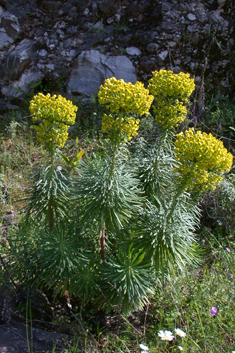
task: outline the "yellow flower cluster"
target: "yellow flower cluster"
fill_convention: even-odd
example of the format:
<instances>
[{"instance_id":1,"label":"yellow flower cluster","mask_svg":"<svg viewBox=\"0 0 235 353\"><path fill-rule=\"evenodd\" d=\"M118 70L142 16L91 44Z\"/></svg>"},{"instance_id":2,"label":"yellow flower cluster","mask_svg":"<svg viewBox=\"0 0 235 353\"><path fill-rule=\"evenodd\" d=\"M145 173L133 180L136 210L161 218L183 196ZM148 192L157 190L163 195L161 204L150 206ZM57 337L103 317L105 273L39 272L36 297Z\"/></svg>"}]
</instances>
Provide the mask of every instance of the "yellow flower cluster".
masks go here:
<instances>
[{"instance_id":1,"label":"yellow flower cluster","mask_svg":"<svg viewBox=\"0 0 235 353\"><path fill-rule=\"evenodd\" d=\"M144 88L144 84L138 81L134 85L130 82L126 83L123 79L118 80L114 77L105 80L104 85L101 85L98 94L100 104L105 104L107 108L112 113L122 113L131 114L148 115L150 107L154 98L153 96L149 95L149 91Z\"/></svg>"},{"instance_id":2,"label":"yellow flower cluster","mask_svg":"<svg viewBox=\"0 0 235 353\"><path fill-rule=\"evenodd\" d=\"M102 131L108 134L110 138L121 141L126 140L131 140L132 137L137 135L137 133L139 126L139 120L130 115L134 114L143 115L148 115L154 97L150 95L148 90L144 88L143 83L137 81L134 85L130 82L126 83L122 78L118 80L114 77L105 80L104 85L101 85L98 94L100 104L104 104L110 112L108 115L104 114L102 118Z\"/></svg>"},{"instance_id":3,"label":"yellow flower cluster","mask_svg":"<svg viewBox=\"0 0 235 353\"><path fill-rule=\"evenodd\" d=\"M137 136L138 134L137 132L139 128L139 119L133 118L135 117L123 116L122 115L115 117L110 114L108 115L104 114L102 118L102 132L107 133L110 139L113 140L125 141L125 140L129 141L131 140L133 136Z\"/></svg>"},{"instance_id":4,"label":"yellow flower cluster","mask_svg":"<svg viewBox=\"0 0 235 353\"><path fill-rule=\"evenodd\" d=\"M231 153L228 152L221 141L215 138L212 134L208 134L198 131L195 133L194 128L191 128L184 133L179 133L175 142L175 146L174 150L176 154L176 159L181 163L176 169L180 174L182 181L186 182L188 188L201 192L206 192L212 189L215 189L217 185L221 182L223 174L231 169L233 161L233 157Z\"/></svg>"},{"instance_id":5,"label":"yellow flower cluster","mask_svg":"<svg viewBox=\"0 0 235 353\"><path fill-rule=\"evenodd\" d=\"M78 108L73 105L71 101L59 95L55 95L51 96L50 94L44 95L41 93L37 93L30 102L29 110L33 116L33 121L39 123L39 125L35 125L34 127L37 132L37 137L40 142L50 149L53 149L57 147L63 147L66 141L68 136L68 132L67 132L69 125L74 124L76 117L76 112Z\"/></svg>"},{"instance_id":6,"label":"yellow flower cluster","mask_svg":"<svg viewBox=\"0 0 235 353\"><path fill-rule=\"evenodd\" d=\"M153 106L153 110L155 114L155 118L157 122L161 124L165 128L169 128L171 129L184 120L187 114L187 110L184 104L187 104L188 98L192 93L195 88L194 80L190 79L190 75L182 72L178 74L174 74L171 70L161 70L159 71L153 71L153 76L149 81L148 88L150 92L154 97L156 101L156 105Z\"/></svg>"},{"instance_id":7,"label":"yellow flower cluster","mask_svg":"<svg viewBox=\"0 0 235 353\"><path fill-rule=\"evenodd\" d=\"M165 100L158 99L157 104L157 106L153 106L153 110L155 114L156 123L161 124L166 130L167 128L171 129L175 128L176 125L185 120L187 112L187 109L184 104L177 99L173 100L168 99L167 103Z\"/></svg>"}]
</instances>

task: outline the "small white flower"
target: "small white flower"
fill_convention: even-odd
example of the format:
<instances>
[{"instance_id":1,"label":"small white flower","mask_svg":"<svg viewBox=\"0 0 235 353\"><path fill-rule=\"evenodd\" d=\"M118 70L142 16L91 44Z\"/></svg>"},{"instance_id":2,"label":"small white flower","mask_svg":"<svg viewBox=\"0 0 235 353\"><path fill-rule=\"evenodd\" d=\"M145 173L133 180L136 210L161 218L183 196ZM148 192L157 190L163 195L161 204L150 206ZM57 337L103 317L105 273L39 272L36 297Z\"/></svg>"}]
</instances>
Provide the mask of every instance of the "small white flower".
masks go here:
<instances>
[{"instance_id":1,"label":"small white flower","mask_svg":"<svg viewBox=\"0 0 235 353\"><path fill-rule=\"evenodd\" d=\"M62 166L57 166L56 170L59 171L63 170L62 169Z\"/></svg>"},{"instance_id":2,"label":"small white flower","mask_svg":"<svg viewBox=\"0 0 235 353\"><path fill-rule=\"evenodd\" d=\"M181 337L185 337L186 335L187 334L180 329L176 329L174 330L177 335Z\"/></svg>"},{"instance_id":3,"label":"small white flower","mask_svg":"<svg viewBox=\"0 0 235 353\"><path fill-rule=\"evenodd\" d=\"M69 303L67 303L67 306L70 308L68 309L72 309L72 305Z\"/></svg>"},{"instance_id":4,"label":"small white flower","mask_svg":"<svg viewBox=\"0 0 235 353\"><path fill-rule=\"evenodd\" d=\"M173 337L172 332L165 330L166 331L160 330L158 334L159 338L160 336L162 340L166 340L171 341L174 339L174 335Z\"/></svg>"},{"instance_id":5,"label":"small white flower","mask_svg":"<svg viewBox=\"0 0 235 353\"><path fill-rule=\"evenodd\" d=\"M182 351L183 351L183 347L179 346L177 347Z\"/></svg>"},{"instance_id":6,"label":"small white flower","mask_svg":"<svg viewBox=\"0 0 235 353\"><path fill-rule=\"evenodd\" d=\"M149 348L146 346L142 344L139 344L140 349L144 351L149 351ZM141 353L143 353L142 351Z\"/></svg>"}]
</instances>

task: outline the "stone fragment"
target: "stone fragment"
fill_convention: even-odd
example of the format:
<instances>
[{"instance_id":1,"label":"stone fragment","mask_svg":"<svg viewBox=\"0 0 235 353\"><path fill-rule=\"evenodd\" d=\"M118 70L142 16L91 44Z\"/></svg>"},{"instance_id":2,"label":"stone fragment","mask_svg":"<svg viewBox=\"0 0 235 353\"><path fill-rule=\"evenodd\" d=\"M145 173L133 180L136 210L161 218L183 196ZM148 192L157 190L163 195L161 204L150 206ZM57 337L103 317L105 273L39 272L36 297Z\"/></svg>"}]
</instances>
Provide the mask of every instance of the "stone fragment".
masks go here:
<instances>
[{"instance_id":1,"label":"stone fragment","mask_svg":"<svg viewBox=\"0 0 235 353\"><path fill-rule=\"evenodd\" d=\"M219 25L219 24L223 23L224 19L223 18L218 11L214 10L210 12L208 16L209 20L209 24L215 24Z\"/></svg>"},{"instance_id":2,"label":"stone fragment","mask_svg":"<svg viewBox=\"0 0 235 353\"><path fill-rule=\"evenodd\" d=\"M54 71L55 67L55 65L50 63L51 64L47 64L46 67L48 70L53 71Z\"/></svg>"},{"instance_id":3,"label":"stone fragment","mask_svg":"<svg viewBox=\"0 0 235 353\"><path fill-rule=\"evenodd\" d=\"M0 6L0 18L1 18L4 12L3 8Z\"/></svg>"},{"instance_id":4,"label":"stone fragment","mask_svg":"<svg viewBox=\"0 0 235 353\"><path fill-rule=\"evenodd\" d=\"M136 47L132 47L134 46L130 47L127 47L126 50L127 54L128 54L132 56L136 55L137 56L141 55L141 51Z\"/></svg>"},{"instance_id":5,"label":"stone fragment","mask_svg":"<svg viewBox=\"0 0 235 353\"><path fill-rule=\"evenodd\" d=\"M197 27L198 27L196 23L193 24L188 26L187 28L188 32L193 33L195 33L197 31Z\"/></svg>"},{"instance_id":6,"label":"stone fragment","mask_svg":"<svg viewBox=\"0 0 235 353\"><path fill-rule=\"evenodd\" d=\"M165 50L163 51L158 54L158 58L162 61L164 61L166 58L168 54L168 52L169 51Z\"/></svg>"},{"instance_id":7,"label":"stone fragment","mask_svg":"<svg viewBox=\"0 0 235 353\"><path fill-rule=\"evenodd\" d=\"M8 97L9 98L21 98L32 89L32 86L42 80L44 74L36 69L28 69L30 70L26 70L21 76L20 79L12 84L7 86L3 86L1 90L2 94Z\"/></svg>"},{"instance_id":8,"label":"stone fragment","mask_svg":"<svg viewBox=\"0 0 235 353\"><path fill-rule=\"evenodd\" d=\"M41 58L45 58L48 54L48 53L45 49L41 49L38 54L39 54L40 59Z\"/></svg>"},{"instance_id":9,"label":"stone fragment","mask_svg":"<svg viewBox=\"0 0 235 353\"><path fill-rule=\"evenodd\" d=\"M125 56L107 56L101 53L96 50L91 50L82 52L78 57L71 74L68 84L67 89L69 93L83 95L89 97L93 94L96 94L98 91L100 86L104 83L105 79L113 76L119 79L123 79L127 82L135 83L137 79L134 66L130 60Z\"/></svg>"},{"instance_id":10,"label":"stone fragment","mask_svg":"<svg viewBox=\"0 0 235 353\"><path fill-rule=\"evenodd\" d=\"M4 28L0 28L0 50L6 46L12 43L13 43L13 39L7 34L5 29Z\"/></svg>"},{"instance_id":11,"label":"stone fragment","mask_svg":"<svg viewBox=\"0 0 235 353\"><path fill-rule=\"evenodd\" d=\"M178 25L171 20L172 19L167 19L162 21L162 26L163 30L167 33L172 34L176 32L177 32L178 28Z\"/></svg>"},{"instance_id":12,"label":"stone fragment","mask_svg":"<svg viewBox=\"0 0 235 353\"><path fill-rule=\"evenodd\" d=\"M191 21L195 21L196 20L196 16L194 14L190 13L187 15L187 18Z\"/></svg>"},{"instance_id":13,"label":"stone fragment","mask_svg":"<svg viewBox=\"0 0 235 353\"><path fill-rule=\"evenodd\" d=\"M33 59L34 57L35 51L34 44L33 40L25 39L23 39L13 50L8 53L2 63L1 68L3 73L3 77L8 79L10 80L14 80L19 78L23 71Z\"/></svg>"},{"instance_id":14,"label":"stone fragment","mask_svg":"<svg viewBox=\"0 0 235 353\"><path fill-rule=\"evenodd\" d=\"M175 47L177 43L174 41L169 41L168 44L170 48L174 48Z\"/></svg>"},{"instance_id":15,"label":"stone fragment","mask_svg":"<svg viewBox=\"0 0 235 353\"><path fill-rule=\"evenodd\" d=\"M5 29L7 34L15 41L18 37L21 31L20 30L18 19L15 15L12 14L7 11L5 11L2 16L1 19L1 24Z\"/></svg>"},{"instance_id":16,"label":"stone fragment","mask_svg":"<svg viewBox=\"0 0 235 353\"><path fill-rule=\"evenodd\" d=\"M149 43L146 48L146 49L149 53L153 53L158 51L157 50L159 49L159 44L155 43Z\"/></svg>"}]
</instances>

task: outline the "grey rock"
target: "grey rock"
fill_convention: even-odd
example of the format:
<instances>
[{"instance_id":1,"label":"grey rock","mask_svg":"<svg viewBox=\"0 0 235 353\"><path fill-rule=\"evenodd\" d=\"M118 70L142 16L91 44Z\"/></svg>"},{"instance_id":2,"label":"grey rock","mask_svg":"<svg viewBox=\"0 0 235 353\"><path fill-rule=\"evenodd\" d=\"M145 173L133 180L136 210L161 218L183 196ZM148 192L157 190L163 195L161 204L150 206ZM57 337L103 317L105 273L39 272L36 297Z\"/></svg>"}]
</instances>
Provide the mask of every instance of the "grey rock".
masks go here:
<instances>
[{"instance_id":1,"label":"grey rock","mask_svg":"<svg viewBox=\"0 0 235 353\"><path fill-rule=\"evenodd\" d=\"M158 54L158 58L162 61L164 61L166 58L168 54L168 52L169 51L165 50L163 51Z\"/></svg>"},{"instance_id":2,"label":"grey rock","mask_svg":"<svg viewBox=\"0 0 235 353\"><path fill-rule=\"evenodd\" d=\"M35 52L34 42L33 41L28 39L24 39L12 50L8 53L2 63L1 67L3 74L3 78L6 78L10 80L14 80L19 78L21 74L27 67L29 63L33 60Z\"/></svg>"},{"instance_id":3,"label":"grey rock","mask_svg":"<svg viewBox=\"0 0 235 353\"><path fill-rule=\"evenodd\" d=\"M149 43L146 48L146 49L149 53L153 53L158 51L157 50L159 49L159 44L155 43Z\"/></svg>"},{"instance_id":4,"label":"grey rock","mask_svg":"<svg viewBox=\"0 0 235 353\"><path fill-rule=\"evenodd\" d=\"M196 16L194 14L190 13L187 15L187 18L191 21L195 21L196 20Z\"/></svg>"},{"instance_id":5,"label":"grey rock","mask_svg":"<svg viewBox=\"0 0 235 353\"><path fill-rule=\"evenodd\" d=\"M78 54L76 50L73 49L69 51L68 54L69 57L73 58Z\"/></svg>"},{"instance_id":6,"label":"grey rock","mask_svg":"<svg viewBox=\"0 0 235 353\"><path fill-rule=\"evenodd\" d=\"M136 48L138 47L133 47L134 46L130 47L127 47L126 50L127 54L131 55L132 56L136 55L137 56L141 55L141 53L140 49Z\"/></svg>"},{"instance_id":7,"label":"grey rock","mask_svg":"<svg viewBox=\"0 0 235 353\"><path fill-rule=\"evenodd\" d=\"M191 62L189 65L192 71L197 65L195 62Z\"/></svg>"},{"instance_id":8,"label":"grey rock","mask_svg":"<svg viewBox=\"0 0 235 353\"><path fill-rule=\"evenodd\" d=\"M4 324L0 325L1 351L7 353L20 353L29 351L27 345L29 341L32 346L32 350L36 352L52 352L55 345L61 343L63 347L66 347L66 342L72 341L72 337L64 334L57 334L53 332L49 332L41 330L42 329L32 327L32 331L27 329L24 323L20 323L12 321L8 324ZM31 338L31 333L33 334Z\"/></svg>"},{"instance_id":9,"label":"grey rock","mask_svg":"<svg viewBox=\"0 0 235 353\"><path fill-rule=\"evenodd\" d=\"M72 38L67 38L63 43L63 47L64 49L68 49L73 46L74 41L73 40Z\"/></svg>"},{"instance_id":10,"label":"grey rock","mask_svg":"<svg viewBox=\"0 0 235 353\"><path fill-rule=\"evenodd\" d=\"M137 79L134 66L130 60L125 56L107 56L95 50L91 50L89 51L85 51L80 54L71 73L67 88L68 92L74 94L79 94L84 96L89 97L93 94L97 93L101 84L103 84L105 79L113 76L119 79L123 79L127 82L135 83Z\"/></svg>"},{"instance_id":11,"label":"grey rock","mask_svg":"<svg viewBox=\"0 0 235 353\"><path fill-rule=\"evenodd\" d=\"M39 54L40 59L41 58L43 58L47 57L48 53L45 49L41 49L38 54Z\"/></svg>"},{"instance_id":12,"label":"grey rock","mask_svg":"<svg viewBox=\"0 0 235 353\"><path fill-rule=\"evenodd\" d=\"M219 10L225 5L226 1L227 0L217 0L217 2L219 6L218 8Z\"/></svg>"},{"instance_id":13,"label":"grey rock","mask_svg":"<svg viewBox=\"0 0 235 353\"><path fill-rule=\"evenodd\" d=\"M203 24L207 22L208 20L208 16L205 11L200 11L198 12L197 13L197 19L199 23Z\"/></svg>"},{"instance_id":14,"label":"grey rock","mask_svg":"<svg viewBox=\"0 0 235 353\"><path fill-rule=\"evenodd\" d=\"M172 10L174 6L174 4L170 2L164 1L163 0L162 7L162 11L163 11L167 12Z\"/></svg>"},{"instance_id":15,"label":"grey rock","mask_svg":"<svg viewBox=\"0 0 235 353\"><path fill-rule=\"evenodd\" d=\"M43 76L43 73L36 69L30 69L28 70L27 70L23 73L18 81L16 81L10 85L6 86L3 86L1 90L2 94L8 97L9 98L21 98L32 89L32 85L42 80Z\"/></svg>"},{"instance_id":16,"label":"grey rock","mask_svg":"<svg viewBox=\"0 0 235 353\"><path fill-rule=\"evenodd\" d=\"M37 67L39 70L44 70L46 65L47 64L43 64L39 63L38 62Z\"/></svg>"},{"instance_id":17,"label":"grey rock","mask_svg":"<svg viewBox=\"0 0 235 353\"><path fill-rule=\"evenodd\" d=\"M176 46L177 42L173 41L169 41L168 44L170 48L174 48Z\"/></svg>"},{"instance_id":18,"label":"grey rock","mask_svg":"<svg viewBox=\"0 0 235 353\"><path fill-rule=\"evenodd\" d=\"M221 24L224 20L223 18L218 11L214 10L210 12L208 16L209 20L209 23L212 24Z\"/></svg>"},{"instance_id":19,"label":"grey rock","mask_svg":"<svg viewBox=\"0 0 235 353\"><path fill-rule=\"evenodd\" d=\"M178 25L171 20L172 19L167 19L162 22L162 28L165 32L170 34L175 33L178 29Z\"/></svg>"},{"instance_id":20,"label":"grey rock","mask_svg":"<svg viewBox=\"0 0 235 353\"><path fill-rule=\"evenodd\" d=\"M188 32L193 33L195 33L196 32L198 27L196 23L192 25L189 25L187 28Z\"/></svg>"},{"instance_id":21,"label":"grey rock","mask_svg":"<svg viewBox=\"0 0 235 353\"><path fill-rule=\"evenodd\" d=\"M115 14L116 20L119 21L120 21L121 17L121 15L119 14Z\"/></svg>"},{"instance_id":22,"label":"grey rock","mask_svg":"<svg viewBox=\"0 0 235 353\"><path fill-rule=\"evenodd\" d=\"M114 17L110 17L107 19L107 23L110 24L114 22Z\"/></svg>"},{"instance_id":23,"label":"grey rock","mask_svg":"<svg viewBox=\"0 0 235 353\"><path fill-rule=\"evenodd\" d=\"M85 9L83 14L86 16L88 16L90 11L89 10L87 7L86 9Z\"/></svg>"},{"instance_id":24,"label":"grey rock","mask_svg":"<svg viewBox=\"0 0 235 353\"><path fill-rule=\"evenodd\" d=\"M4 10L0 5L0 18L1 18L4 12Z\"/></svg>"},{"instance_id":25,"label":"grey rock","mask_svg":"<svg viewBox=\"0 0 235 353\"><path fill-rule=\"evenodd\" d=\"M7 11L5 11L2 16L1 19L1 23L2 27L4 27L8 35L15 41L18 37L21 31L20 28L19 24L18 19L15 15L12 14Z\"/></svg>"},{"instance_id":26,"label":"grey rock","mask_svg":"<svg viewBox=\"0 0 235 353\"><path fill-rule=\"evenodd\" d=\"M187 56L184 61L185 64L187 64L192 61L192 58L189 56Z\"/></svg>"},{"instance_id":27,"label":"grey rock","mask_svg":"<svg viewBox=\"0 0 235 353\"><path fill-rule=\"evenodd\" d=\"M104 29L104 24L100 21L96 23L92 26L94 31L103 31Z\"/></svg>"},{"instance_id":28,"label":"grey rock","mask_svg":"<svg viewBox=\"0 0 235 353\"><path fill-rule=\"evenodd\" d=\"M181 16L179 21L180 21L181 24L186 24L187 23L184 17L185 16Z\"/></svg>"},{"instance_id":29,"label":"grey rock","mask_svg":"<svg viewBox=\"0 0 235 353\"><path fill-rule=\"evenodd\" d=\"M46 67L48 70L53 71L54 71L55 67L55 65L50 63L51 64L47 64Z\"/></svg>"},{"instance_id":30,"label":"grey rock","mask_svg":"<svg viewBox=\"0 0 235 353\"><path fill-rule=\"evenodd\" d=\"M179 66L175 66L173 69L173 71L175 74L179 74L181 72L181 68Z\"/></svg>"},{"instance_id":31,"label":"grey rock","mask_svg":"<svg viewBox=\"0 0 235 353\"><path fill-rule=\"evenodd\" d=\"M199 41L200 37L199 33L196 32L192 34L191 39L192 43L195 45L197 45Z\"/></svg>"},{"instance_id":32,"label":"grey rock","mask_svg":"<svg viewBox=\"0 0 235 353\"><path fill-rule=\"evenodd\" d=\"M13 43L14 40L7 34L5 29L4 28L0 28L0 50L6 46L10 45L9 44Z\"/></svg>"}]
</instances>

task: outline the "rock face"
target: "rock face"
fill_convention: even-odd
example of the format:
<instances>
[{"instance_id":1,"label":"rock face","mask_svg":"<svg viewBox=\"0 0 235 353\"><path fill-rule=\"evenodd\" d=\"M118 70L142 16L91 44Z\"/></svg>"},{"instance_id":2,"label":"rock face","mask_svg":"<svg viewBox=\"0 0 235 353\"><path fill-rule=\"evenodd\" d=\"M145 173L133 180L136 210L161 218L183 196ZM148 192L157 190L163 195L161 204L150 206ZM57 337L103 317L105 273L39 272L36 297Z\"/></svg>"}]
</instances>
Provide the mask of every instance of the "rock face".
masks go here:
<instances>
[{"instance_id":1,"label":"rock face","mask_svg":"<svg viewBox=\"0 0 235 353\"><path fill-rule=\"evenodd\" d=\"M28 64L33 60L35 51L34 47L34 43L33 40L25 39L24 39L13 49L9 50L9 52L7 52L5 57L1 65L1 70L3 74L3 78L13 81L19 78L24 70L27 69Z\"/></svg>"},{"instance_id":2,"label":"rock face","mask_svg":"<svg viewBox=\"0 0 235 353\"><path fill-rule=\"evenodd\" d=\"M126 82L130 82L134 83L138 80L135 73L135 69L130 59L125 56L108 56L101 54L98 50L83 51L78 57L76 61L73 69L68 83L67 90L69 93L83 95L90 97L92 94L97 93L101 84L103 84L105 79L113 76L119 79L123 78Z\"/></svg>"},{"instance_id":3,"label":"rock face","mask_svg":"<svg viewBox=\"0 0 235 353\"><path fill-rule=\"evenodd\" d=\"M96 92L107 77L112 76L133 82L137 79L146 83L151 76L152 71L162 69L170 69L177 73L181 71L189 72L197 84L197 98L206 87L207 92L234 96L235 48L234 40L235 10L234 2L230 0L187 0L183 1L171 0L70 0L0 0L0 103L11 100L13 104L19 98L31 90L33 85L41 81L41 87L53 92L53 87L61 87L61 93L89 97Z\"/></svg>"}]
</instances>

